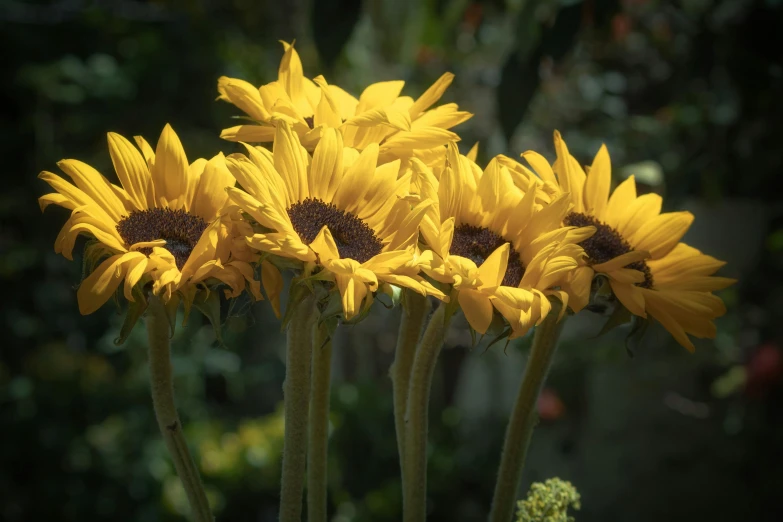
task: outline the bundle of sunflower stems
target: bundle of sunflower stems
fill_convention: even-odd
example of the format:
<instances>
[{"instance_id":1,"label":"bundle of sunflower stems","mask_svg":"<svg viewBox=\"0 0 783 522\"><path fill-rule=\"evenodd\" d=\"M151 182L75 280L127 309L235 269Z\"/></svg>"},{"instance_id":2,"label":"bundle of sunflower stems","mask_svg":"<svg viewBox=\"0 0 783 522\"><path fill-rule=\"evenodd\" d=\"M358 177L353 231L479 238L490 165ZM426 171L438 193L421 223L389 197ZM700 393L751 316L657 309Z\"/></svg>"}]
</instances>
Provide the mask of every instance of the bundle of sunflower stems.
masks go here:
<instances>
[{"instance_id":1,"label":"bundle of sunflower stems","mask_svg":"<svg viewBox=\"0 0 783 522\"><path fill-rule=\"evenodd\" d=\"M694 219L689 212L662 213L662 198L656 194L637 195L633 176L611 190L611 165L607 147L601 146L588 169L580 166L558 132L554 132L555 162L534 151L522 152L520 160L500 155L479 167L476 146L461 154L453 128L473 116L453 104L435 106L454 78L447 72L416 99L402 94L403 81L372 83L357 98L320 76L308 79L293 45L285 44L277 81L258 87L240 79L221 77L217 83L219 97L245 113L246 124L222 130L222 138L242 144L243 152L189 160L175 131L166 124L154 148L143 138L108 133L108 148L119 185L80 160L66 159L57 164L69 179L45 171L39 176L55 190L38 199L42 210L52 203L72 211L55 242L55 250L71 260L77 235L89 236L77 298L81 314L92 314L114 296L127 302L126 318L116 342L122 343L142 316L148 332L151 391L157 420L197 522L213 520L212 511L183 434L174 399L169 342L180 305L186 319L194 308L211 320L220 341L220 303L248 294L256 301L267 300L286 330L285 431L278 520L301 521L306 483L308 521L327 521L327 468L331 341L339 325L362 321L383 293L403 307L392 376L395 421L403 488L403 522L422 522L426 517L428 405L434 369L452 318L460 311L476 334L498 333L495 338L512 340L534 330L533 344L507 428L488 520L495 522L512 521L526 452L536 421L536 401L554 354L565 317L613 303L612 323L656 319L685 349L694 350L691 338L714 338L714 320L725 312L723 301L712 293L735 281L714 275L724 263L680 241ZM291 273L286 310L280 311L285 271Z\"/></svg>"}]
</instances>

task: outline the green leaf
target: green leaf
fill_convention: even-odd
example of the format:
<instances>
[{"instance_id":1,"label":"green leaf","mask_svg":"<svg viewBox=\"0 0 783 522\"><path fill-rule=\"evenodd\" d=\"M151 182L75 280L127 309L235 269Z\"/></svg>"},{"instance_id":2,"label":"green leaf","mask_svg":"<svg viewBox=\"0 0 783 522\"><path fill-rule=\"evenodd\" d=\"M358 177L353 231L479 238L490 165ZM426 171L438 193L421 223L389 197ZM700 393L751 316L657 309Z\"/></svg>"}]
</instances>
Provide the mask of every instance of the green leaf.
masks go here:
<instances>
[{"instance_id":1,"label":"green leaf","mask_svg":"<svg viewBox=\"0 0 783 522\"><path fill-rule=\"evenodd\" d=\"M504 347L504 351L507 346L510 339L508 339L512 332L512 328L508 327L501 333L493 338L488 345L485 351L489 350L490 347L502 340L507 339L506 343L506 347Z\"/></svg>"},{"instance_id":2,"label":"green leaf","mask_svg":"<svg viewBox=\"0 0 783 522\"><path fill-rule=\"evenodd\" d=\"M614 329L630 322L633 318L633 314L618 301L612 313L602 327L599 333L594 337L599 337L604 335Z\"/></svg>"},{"instance_id":3,"label":"green leaf","mask_svg":"<svg viewBox=\"0 0 783 522\"><path fill-rule=\"evenodd\" d=\"M180 303L180 297L178 293L173 293L168 303L167 302L164 306L170 327L170 337L173 337L175 332L176 324L177 311Z\"/></svg>"},{"instance_id":4,"label":"green leaf","mask_svg":"<svg viewBox=\"0 0 783 522\"><path fill-rule=\"evenodd\" d=\"M635 350L637 350L641 343L643 337L646 332L649 325L649 320L638 316L632 316L632 326L631 331L626 338L626 350L630 358L633 357Z\"/></svg>"},{"instance_id":5,"label":"green leaf","mask_svg":"<svg viewBox=\"0 0 783 522\"><path fill-rule=\"evenodd\" d=\"M193 306L206 316L212 325L218 342L221 346L225 346L222 334L222 327L220 311L220 299L218 293L207 289L203 289L198 291L193 301Z\"/></svg>"},{"instance_id":6,"label":"green leaf","mask_svg":"<svg viewBox=\"0 0 783 522\"><path fill-rule=\"evenodd\" d=\"M140 285L136 285L133 289L133 293L134 301L130 302L127 309L125 318L118 337L114 339L114 344L117 346L121 345L126 341L138 320L144 313L148 305L146 297Z\"/></svg>"},{"instance_id":7,"label":"green leaf","mask_svg":"<svg viewBox=\"0 0 783 522\"><path fill-rule=\"evenodd\" d=\"M324 340L322 345L316 349L323 349L329 341L333 338L339 323L338 317L332 316L333 317L323 318L323 316L319 322L319 325L325 325L327 332L327 336Z\"/></svg>"},{"instance_id":8,"label":"green leaf","mask_svg":"<svg viewBox=\"0 0 783 522\"><path fill-rule=\"evenodd\" d=\"M291 282L289 290L289 296L285 311L281 323L282 332L286 330L287 326L291 319L296 308L308 295L312 294L312 290L305 284L300 284L300 279L296 278Z\"/></svg>"}]
</instances>

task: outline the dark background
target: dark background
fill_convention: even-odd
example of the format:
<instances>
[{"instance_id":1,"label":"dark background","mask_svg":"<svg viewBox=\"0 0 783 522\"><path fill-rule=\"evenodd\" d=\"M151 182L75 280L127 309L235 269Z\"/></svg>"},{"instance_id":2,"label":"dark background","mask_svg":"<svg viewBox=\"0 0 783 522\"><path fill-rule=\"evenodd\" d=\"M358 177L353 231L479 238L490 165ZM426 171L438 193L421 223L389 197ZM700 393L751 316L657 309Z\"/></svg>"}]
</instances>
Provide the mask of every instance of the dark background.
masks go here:
<instances>
[{"instance_id":1,"label":"dark background","mask_svg":"<svg viewBox=\"0 0 783 522\"><path fill-rule=\"evenodd\" d=\"M74 289L81 275L80 254L72 263L54 254L52 244L68 212L53 207L42 216L34 199L49 190L35 175L66 157L83 159L113 179L104 133L142 134L153 143L166 121L180 134L190 160L237 149L217 137L238 110L215 99L217 77L226 74L259 84L274 80L282 50L277 39L295 40L309 78L320 74L357 95L369 82L401 78L407 81L404 93L415 97L447 69L458 75L444 98L477 115L459 128L465 150L479 140L481 163L499 152L515 156L531 147L552 157L551 132L557 127L581 162L588 164L602 141L610 148L616 181L633 172L646 189L664 193L667 209L690 209L698 218L686 241L730 263L722 274L740 278L740 283L722 293L730 312L718 321L718 337L689 354L656 327L627 354L624 329L596 340L600 319L585 312L571 322L539 408L543 420L533 442L524 482L556 476L573 481L583 496L578 522L779 520L783 442L781 325L783 238L780 183L783 106L783 3L779 0L699 0L423 1L405 0L140 2L132 0L27 2L0 0L3 117L0 127L3 189L0 193L0 277L3 290L0 353L0 521L182 521L187 505L157 431L147 390L145 335L140 324L122 347L113 344L123 317L110 304L88 318L78 315ZM218 518L224 522L275 520L281 443L282 334L267 303L259 303L250 312L226 314L226 348L217 347L211 327L197 316L174 337L176 384L181 413ZM528 341L470 349L470 336L458 321L438 366L431 413L430 521L482 520L486 516L505 422L520 377ZM330 507L334 522L400 520L400 493L388 374L399 311L378 308L364 324L342 329L336 341L330 467Z\"/></svg>"}]
</instances>

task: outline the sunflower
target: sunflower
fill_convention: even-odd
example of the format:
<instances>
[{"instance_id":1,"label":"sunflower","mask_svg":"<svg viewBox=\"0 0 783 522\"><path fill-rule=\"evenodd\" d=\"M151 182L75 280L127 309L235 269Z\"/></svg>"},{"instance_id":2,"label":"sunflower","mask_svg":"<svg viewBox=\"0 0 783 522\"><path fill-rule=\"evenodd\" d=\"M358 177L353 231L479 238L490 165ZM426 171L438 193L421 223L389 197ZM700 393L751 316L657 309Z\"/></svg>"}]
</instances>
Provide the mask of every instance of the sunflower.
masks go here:
<instances>
[{"instance_id":1,"label":"sunflower","mask_svg":"<svg viewBox=\"0 0 783 522\"><path fill-rule=\"evenodd\" d=\"M582 264L583 250L577 243L586 239L595 231L593 227L562 226L563 219L569 210L570 202L565 195L544 206L537 203L537 188L524 192L515 186L508 169L495 157L483 172L472 160L459 154L455 143L448 146L447 163L439 183L422 162L413 162L420 171L421 195L436 202L428 211L421 225L422 236L430 250L421 255L430 257L423 270L435 280L452 284L460 306L472 328L483 335L489 327L496 309L507 321L512 329L511 337L522 335L532 326L541 322L551 310L549 296L562 300L565 309L569 301L569 294L561 289L571 273Z\"/></svg>"},{"instance_id":2,"label":"sunflower","mask_svg":"<svg viewBox=\"0 0 783 522\"><path fill-rule=\"evenodd\" d=\"M274 139L277 122L286 121L300 138L300 143L309 151L313 150L328 128L337 128L342 132L344 145L361 151L371 145L379 145L379 161L384 163L400 158L419 157L431 163L443 158L445 143L460 139L455 133L448 130L472 117L470 113L458 110L458 105L451 103L427 110L439 100L454 78L453 74L445 73L415 101L409 97L400 95L405 81L389 81L372 84L364 90L358 100L338 86L328 84L321 75L311 80L303 76L302 63L293 45L281 41L284 47L284 54L279 67L278 80L257 88L248 82L223 76L218 81L219 99L227 101L244 111L253 123L224 129L221 135L225 140L256 143L270 142Z\"/></svg>"},{"instance_id":3,"label":"sunflower","mask_svg":"<svg viewBox=\"0 0 783 522\"><path fill-rule=\"evenodd\" d=\"M227 168L222 153L209 160L198 159L189 165L179 138L170 126L165 125L154 152L142 137L135 137L138 149L122 136L108 132L109 152L121 186L115 185L91 166L74 159L61 160L58 165L74 183L45 170L39 176L56 191L38 198L42 210L52 203L73 211L55 241L55 251L70 260L77 236L83 234L93 237L88 258L105 258L80 284L77 295L80 312L85 315L93 312L105 303L124 280L124 297L134 302L133 289L138 284L152 283L152 291L168 302L175 291L181 293L188 307L192 302L198 283L214 278L228 285L234 297L248 287L257 299L261 298L260 285L254 278L248 254L235 256L231 250L233 232L231 219L221 213L228 198L224 188L235 185L235 180Z\"/></svg>"},{"instance_id":4,"label":"sunflower","mask_svg":"<svg viewBox=\"0 0 783 522\"><path fill-rule=\"evenodd\" d=\"M372 294L385 284L400 285L426 295L444 296L420 276L417 264L412 262L417 241L419 224L431 201L421 201L413 209L407 199L410 182L410 172L398 178L399 160L377 167L379 147L373 143L360 152L344 146L342 134L333 128L325 130L311 157L302 145L294 129L285 121L277 124L272 153L261 147L246 146L248 155L233 154L227 158L228 168L244 189L228 188L228 198L264 230L256 232L245 222L245 241L252 249L294 262L306 277L311 275L336 285L342 304L342 312L346 320L352 319L372 303Z\"/></svg>"},{"instance_id":5,"label":"sunflower","mask_svg":"<svg viewBox=\"0 0 783 522\"><path fill-rule=\"evenodd\" d=\"M731 286L736 280L713 275L724 263L680 241L695 217L688 211L661 213L662 197L653 193L637 196L634 176L627 178L610 195L611 165L609 154L605 146L601 147L586 173L568 150L565 142L556 131L554 137L557 159L552 166L540 154L530 151L521 154L541 177L537 178L527 169L519 169L517 180L523 180L526 173L532 176L522 183L537 183L552 197L568 196L574 206L563 222L568 226L595 226L597 233L581 243L588 257L588 265L575 271L566 287L584 307L588 302L593 275L599 274L607 278L614 295L626 309L635 315L645 318L650 315L664 326L681 345L692 351L694 347L688 335L698 338L715 338L716 331L713 320L725 313L725 304L711 292Z\"/></svg>"}]
</instances>

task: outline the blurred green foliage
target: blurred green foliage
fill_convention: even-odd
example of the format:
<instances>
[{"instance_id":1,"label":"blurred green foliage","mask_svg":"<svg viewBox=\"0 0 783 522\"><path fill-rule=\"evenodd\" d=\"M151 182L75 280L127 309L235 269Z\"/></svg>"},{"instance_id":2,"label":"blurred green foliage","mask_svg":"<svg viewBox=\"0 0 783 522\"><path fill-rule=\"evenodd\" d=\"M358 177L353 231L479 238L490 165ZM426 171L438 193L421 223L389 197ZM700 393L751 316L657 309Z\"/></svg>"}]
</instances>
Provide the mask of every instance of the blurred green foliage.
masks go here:
<instances>
[{"instance_id":1,"label":"blurred green foliage","mask_svg":"<svg viewBox=\"0 0 783 522\"><path fill-rule=\"evenodd\" d=\"M275 79L281 51L277 39L295 40L309 77L321 74L355 94L372 81L405 78L405 94L417 95L446 69L458 75L444 99L477 114L458 129L466 147L480 141L480 159L532 149L551 153L551 132L559 127L575 155L587 163L602 141L609 146L618 179L635 172L648 189L666 193L668 207L707 201L713 205L695 239L729 258L744 284L725 293L731 313L719 322L719 337L690 358L655 334L629 363L619 336L582 346L596 331L581 329L564 347L540 410L543 423L532 446L526 481L558 475L573 481L583 494L580 521L776 520L779 510L782 421L780 377L781 243L780 187L783 66L779 50L783 5L779 0L484 0L341 0L333 2L161 1L6 0L0 4L0 33L5 81L0 84L6 115L0 123L4 186L0 194L0 276L6 295L2 306L3 341L0 345L0 521L183 520L183 497L157 431L148 394L144 331L139 325L122 347L114 345L123 318L108 306L90 317L79 316L74 293L81 267L54 254L51 247L67 212L52 207L42 216L34 200L47 189L34 175L67 156L82 159L112 177L104 133L141 134L153 142L167 121L177 130L191 159L237 150L217 137L237 111L216 99L216 78L225 74L260 84ZM226 348L219 347L209 323L196 315L174 335L176 386L183 421L220 521L275 520L281 428L282 334L266 302L245 313L223 312ZM344 329L336 344L330 464L330 511L335 522L400 520L400 490L388 371L397 315L383 311L363 325ZM430 520L482 520L487 513L505 420L521 362L519 345L466 351L464 338L442 354L432 408L430 468Z\"/></svg>"}]
</instances>

